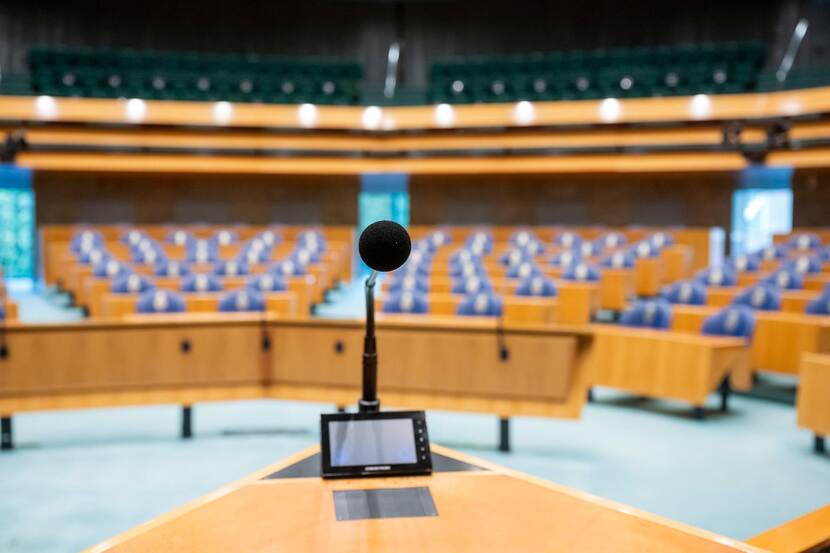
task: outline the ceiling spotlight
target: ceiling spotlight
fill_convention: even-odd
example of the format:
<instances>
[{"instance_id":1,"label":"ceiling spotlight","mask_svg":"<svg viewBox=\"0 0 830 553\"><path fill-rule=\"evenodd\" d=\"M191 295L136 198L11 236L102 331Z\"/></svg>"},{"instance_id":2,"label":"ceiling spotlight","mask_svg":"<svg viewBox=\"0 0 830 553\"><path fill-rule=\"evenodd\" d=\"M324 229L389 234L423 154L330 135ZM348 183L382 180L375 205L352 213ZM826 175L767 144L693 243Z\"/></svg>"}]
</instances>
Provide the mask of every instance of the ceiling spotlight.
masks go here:
<instances>
[{"instance_id":1,"label":"ceiling spotlight","mask_svg":"<svg viewBox=\"0 0 830 553\"><path fill-rule=\"evenodd\" d=\"M619 119L621 111L621 103L616 98L606 98L600 103L599 114L601 120L608 123L617 121Z\"/></svg>"},{"instance_id":2,"label":"ceiling spotlight","mask_svg":"<svg viewBox=\"0 0 830 553\"><path fill-rule=\"evenodd\" d=\"M455 121L455 114L454 109L451 105L444 103L435 106L434 117L435 124L441 127L451 127Z\"/></svg>"},{"instance_id":3,"label":"ceiling spotlight","mask_svg":"<svg viewBox=\"0 0 830 553\"><path fill-rule=\"evenodd\" d=\"M696 119L703 119L709 116L711 112L711 100L709 96L705 94L698 94L693 96L690 102L689 111L692 117Z\"/></svg>"},{"instance_id":4,"label":"ceiling spotlight","mask_svg":"<svg viewBox=\"0 0 830 553\"><path fill-rule=\"evenodd\" d=\"M316 126L318 119L318 109L314 104L308 103L304 103L299 106L297 114L298 120L302 127L309 128Z\"/></svg>"},{"instance_id":5,"label":"ceiling spotlight","mask_svg":"<svg viewBox=\"0 0 830 553\"><path fill-rule=\"evenodd\" d=\"M369 106L364 109L361 119L362 125L365 129L378 129L382 123L383 113L380 107L376 106Z\"/></svg>"},{"instance_id":6,"label":"ceiling spotlight","mask_svg":"<svg viewBox=\"0 0 830 553\"><path fill-rule=\"evenodd\" d=\"M147 108L145 100L133 98L127 101L125 105L125 114L128 121L136 123L143 121L146 115Z\"/></svg>"},{"instance_id":7,"label":"ceiling spotlight","mask_svg":"<svg viewBox=\"0 0 830 553\"><path fill-rule=\"evenodd\" d=\"M513 118L516 124L521 125L529 125L533 123L535 119L535 107L530 101L518 101L513 110Z\"/></svg>"},{"instance_id":8,"label":"ceiling spotlight","mask_svg":"<svg viewBox=\"0 0 830 553\"><path fill-rule=\"evenodd\" d=\"M223 125L229 123L233 115L233 107L231 103L226 101L220 101L213 104L213 117L215 122Z\"/></svg>"},{"instance_id":9,"label":"ceiling spotlight","mask_svg":"<svg viewBox=\"0 0 830 553\"><path fill-rule=\"evenodd\" d=\"M56 100L51 96L42 95L37 97L35 100L35 110L38 117L45 119L50 119L57 116L58 109Z\"/></svg>"}]
</instances>

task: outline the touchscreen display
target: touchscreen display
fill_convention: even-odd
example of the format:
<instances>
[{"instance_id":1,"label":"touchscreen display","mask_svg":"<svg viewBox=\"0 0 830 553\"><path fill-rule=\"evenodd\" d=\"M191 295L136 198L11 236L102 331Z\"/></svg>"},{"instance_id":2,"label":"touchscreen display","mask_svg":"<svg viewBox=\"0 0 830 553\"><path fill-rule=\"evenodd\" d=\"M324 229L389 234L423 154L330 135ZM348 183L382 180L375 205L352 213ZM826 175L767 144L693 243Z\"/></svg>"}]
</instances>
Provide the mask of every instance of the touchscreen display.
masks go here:
<instances>
[{"instance_id":1,"label":"touchscreen display","mask_svg":"<svg viewBox=\"0 0 830 553\"><path fill-rule=\"evenodd\" d=\"M413 423L410 418L402 419L357 420L345 421L328 421L330 462L332 467L382 465L415 464L417 460Z\"/></svg>"}]
</instances>

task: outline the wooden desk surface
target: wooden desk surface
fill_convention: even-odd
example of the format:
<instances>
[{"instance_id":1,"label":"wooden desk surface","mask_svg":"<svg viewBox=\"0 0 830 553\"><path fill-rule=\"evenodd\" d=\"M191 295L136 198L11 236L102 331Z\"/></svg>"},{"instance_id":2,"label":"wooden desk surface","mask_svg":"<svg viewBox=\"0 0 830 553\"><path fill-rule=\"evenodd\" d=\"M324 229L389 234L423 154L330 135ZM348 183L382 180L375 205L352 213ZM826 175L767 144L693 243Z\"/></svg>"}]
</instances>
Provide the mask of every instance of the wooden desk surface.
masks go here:
<instances>
[{"instance_id":1,"label":"wooden desk surface","mask_svg":"<svg viewBox=\"0 0 830 553\"><path fill-rule=\"evenodd\" d=\"M799 553L811 551L817 551L817 547L830 545L830 504L764 532L748 540L749 544L777 553Z\"/></svg>"},{"instance_id":2,"label":"wooden desk surface","mask_svg":"<svg viewBox=\"0 0 830 553\"><path fill-rule=\"evenodd\" d=\"M173 552L179 553L282 552L365 553L369 552L422 553L552 552L573 551L657 552L726 551L758 552L762 550L733 540L517 472L433 445L433 452L477 466L486 470L436 473L428 477L389 478L326 481L315 477L262 480L268 475L311 456L318 450L314 447L264 469L89 549L86 553ZM439 516L348 521L336 521L332 493L337 490L396 488L429 486Z\"/></svg>"}]
</instances>

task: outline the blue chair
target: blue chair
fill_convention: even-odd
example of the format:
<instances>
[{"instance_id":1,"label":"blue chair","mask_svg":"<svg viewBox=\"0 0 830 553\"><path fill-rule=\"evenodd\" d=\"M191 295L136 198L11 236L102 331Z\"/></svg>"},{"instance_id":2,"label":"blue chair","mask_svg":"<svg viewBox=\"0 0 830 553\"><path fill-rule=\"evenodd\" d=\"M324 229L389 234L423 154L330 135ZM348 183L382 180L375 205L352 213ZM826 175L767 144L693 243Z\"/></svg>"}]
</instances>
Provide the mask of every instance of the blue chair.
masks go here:
<instances>
[{"instance_id":1,"label":"blue chair","mask_svg":"<svg viewBox=\"0 0 830 553\"><path fill-rule=\"evenodd\" d=\"M581 256L584 258L589 257L595 257L599 256L603 253L604 247L603 243L598 240L593 241L583 241L578 248Z\"/></svg>"},{"instance_id":2,"label":"blue chair","mask_svg":"<svg viewBox=\"0 0 830 553\"><path fill-rule=\"evenodd\" d=\"M780 310L780 295L777 289L767 284L757 284L734 298L732 302L733 305L743 305L757 310L772 311L776 311Z\"/></svg>"},{"instance_id":3,"label":"blue chair","mask_svg":"<svg viewBox=\"0 0 830 553\"><path fill-rule=\"evenodd\" d=\"M180 313L186 311L186 304L183 298L176 293L164 290L149 290L139 297L136 308L138 313Z\"/></svg>"},{"instance_id":4,"label":"blue chair","mask_svg":"<svg viewBox=\"0 0 830 553\"><path fill-rule=\"evenodd\" d=\"M451 293L458 294L473 294L481 292L488 292L492 291L492 285L486 277L478 276L470 276L470 277L454 280L451 287Z\"/></svg>"},{"instance_id":5,"label":"blue chair","mask_svg":"<svg viewBox=\"0 0 830 553\"><path fill-rule=\"evenodd\" d=\"M798 251L809 251L821 247L821 242L819 236L813 233L800 233L791 237L787 245Z\"/></svg>"},{"instance_id":6,"label":"blue chair","mask_svg":"<svg viewBox=\"0 0 830 553\"><path fill-rule=\"evenodd\" d=\"M789 247L783 244L773 244L761 250L757 253L763 261L785 260L789 255Z\"/></svg>"},{"instance_id":7,"label":"blue chair","mask_svg":"<svg viewBox=\"0 0 830 553\"><path fill-rule=\"evenodd\" d=\"M181 284L181 291L191 293L219 292L223 290L223 285L221 280L216 276L212 274L190 274L184 278Z\"/></svg>"},{"instance_id":8,"label":"blue chair","mask_svg":"<svg viewBox=\"0 0 830 553\"><path fill-rule=\"evenodd\" d=\"M526 229L521 229L513 232L509 238L509 242L513 247L517 247L522 248L532 241L538 241L538 238L532 230Z\"/></svg>"},{"instance_id":9,"label":"blue chair","mask_svg":"<svg viewBox=\"0 0 830 553\"><path fill-rule=\"evenodd\" d=\"M500 298L491 292L483 292L467 296L459 305L457 309L457 314L463 316L501 316L503 312L502 302Z\"/></svg>"},{"instance_id":10,"label":"blue chair","mask_svg":"<svg viewBox=\"0 0 830 553\"><path fill-rule=\"evenodd\" d=\"M0 306L0 321L5 321L6 319L6 311L5 306L1 305Z\"/></svg>"},{"instance_id":11,"label":"blue chair","mask_svg":"<svg viewBox=\"0 0 830 553\"><path fill-rule=\"evenodd\" d=\"M748 339L752 337L755 324L754 310L744 305L732 305L705 319L702 329L703 335L718 336L742 337Z\"/></svg>"},{"instance_id":12,"label":"blue chair","mask_svg":"<svg viewBox=\"0 0 830 553\"><path fill-rule=\"evenodd\" d=\"M154 270L154 275L161 277L182 277L191 274L190 266L187 263L178 261L172 261L165 258L155 265Z\"/></svg>"},{"instance_id":13,"label":"blue chair","mask_svg":"<svg viewBox=\"0 0 830 553\"><path fill-rule=\"evenodd\" d=\"M695 277L696 280L707 286L724 287L737 285L737 278L734 272L727 266L721 267L711 267L698 272Z\"/></svg>"},{"instance_id":14,"label":"blue chair","mask_svg":"<svg viewBox=\"0 0 830 553\"><path fill-rule=\"evenodd\" d=\"M272 248L279 244L283 241L282 237L279 232L275 229L267 229L258 233L254 238L261 240L267 248Z\"/></svg>"},{"instance_id":15,"label":"blue chair","mask_svg":"<svg viewBox=\"0 0 830 553\"><path fill-rule=\"evenodd\" d=\"M321 253L326 251L327 244L322 232L314 230L307 230L298 234L295 241L297 248L302 248Z\"/></svg>"},{"instance_id":16,"label":"blue chair","mask_svg":"<svg viewBox=\"0 0 830 553\"><path fill-rule=\"evenodd\" d=\"M182 229L176 229L169 232L166 237L166 241L171 244L178 246L186 247L196 241L196 237L190 231Z\"/></svg>"},{"instance_id":17,"label":"blue chair","mask_svg":"<svg viewBox=\"0 0 830 553\"><path fill-rule=\"evenodd\" d=\"M411 252L407 262L419 266L423 265L424 267L429 268L433 261L433 256L431 252L426 252L422 250L417 250Z\"/></svg>"},{"instance_id":18,"label":"blue chair","mask_svg":"<svg viewBox=\"0 0 830 553\"><path fill-rule=\"evenodd\" d=\"M808 303L805 311L807 314L818 315L830 315L830 293L825 292Z\"/></svg>"},{"instance_id":19,"label":"blue chair","mask_svg":"<svg viewBox=\"0 0 830 553\"><path fill-rule=\"evenodd\" d=\"M232 260L227 260L225 261L219 261L215 263L213 271L214 275L224 277L247 276L250 271L248 265L244 261Z\"/></svg>"},{"instance_id":20,"label":"blue chair","mask_svg":"<svg viewBox=\"0 0 830 553\"><path fill-rule=\"evenodd\" d=\"M432 247L433 252L438 249L451 243L452 241L450 234L446 231L442 230L436 230L429 235L428 239Z\"/></svg>"},{"instance_id":21,"label":"blue chair","mask_svg":"<svg viewBox=\"0 0 830 553\"><path fill-rule=\"evenodd\" d=\"M663 293L663 297L672 304L699 305L705 305L707 297L706 287L698 281L689 281L679 282L669 286Z\"/></svg>"},{"instance_id":22,"label":"blue chair","mask_svg":"<svg viewBox=\"0 0 830 553\"><path fill-rule=\"evenodd\" d=\"M650 240L646 239L634 244L631 248L631 253L637 258L651 258L659 256L660 251Z\"/></svg>"},{"instance_id":23,"label":"blue chair","mask_svg":"<svg viewBox=\"0 0 830 553\"><path fill-rule=\"evenodd\" d=\"M225 246L230 245L235 243L239 240L239 236L237 232L233 230L223 229L218 231L212 236L211 241L215 242L217 246Z\"/></svg>"},{"instance_id":24,"label":"blue chair","mask_svg":"<svg viewBox=\"0 0 830 553\"><path fill-rule=\"evenodd\" d=\"M455 265L474 262L477 263L482 263L482 255L477 254L466 247L464 247L452 253L448 260L451 267Z\"/></svg>"},{"instance_id":25,"label":"blue chair","mask_svg":"<svg viewBox=\"0 0 830 553\"><path fill-rule=\"evenodd\" d=\"M113 258L109 258L96 263L93 267L93 276L100 278L107 278L114 279L129 273L131 272L130 268L125 264Z\"/></svg>"},{"instance_id":26,"label":"blue chair","mask_svg":"<svg viewBox=\"0 0 830 553\"><path fill-rule=\"evenodd\" d=\"M149 236L145 233L136 229L132 229L125 232L121 235L121 242L128 245L130 247L136 247L143 241L149 239Z\"/></svg>"},{"instance_id":27,"label":"blue chair","mask_svg":"<svg viewBox=\"0 0 830 553\"><path fill-rule=\"evenodd\" d=\"M219 301L218 308L219 312L260 312L265 311L266 307L265 301L262 295L254 290L247 288L245 289L239 289L228 292L221 297Z\"/></svg>"},{"instance_id":28,"label":"blue chair","mask_svg":"<svg viewBox=\"0 0 830 553\"><path fill-rule=\"evenodd\" d=\"M520 247L513 247L508 250L499 257L499 264L508 267L520 264L533 258Z\"/></svg>"},{"instance_id":29,"label":"blue chair","mask_svg":"<svg viewBox=\"0 0 830 553\"><path fill-rule=\"evenodd\" d=\"M430 263L424 262L419 263L408 260L404 265L394 272L395 278L401 278L404 276L410 275L420 279L427 279L430 273ZM450 274L463 272L460 268L455 271L450 270Z\"/></svg>"},{"instance_id":30,"label":"blue chair","mask_svg":"<svg viewBox=\"0 0 830 553\"><path fill-rule=\"evenodd\" d=\"M545 248L544 244L540 241L536 240L532 240L524 246L518 247L523 251L526 256L530 257L534 257L545 253Z\"/></svg>"},{"instance_id":31,"label":"blue chair","mask_svg":"<svg viewBox=\"0 0 830 553\"><path fill-rule=\"evenodd\" d=\"M281 275L274 273L268 272L249 278L246 283L246 288L263 293L284 291L288 289L285 280Z\"/></svg>"},{"instance_id":32,"label":"blue chair","mask_svg":"<svg viewBox=\"0 0 830 553\"><path fill-rule=\"evenodd\" d=\"M70 251L77 254L94 249L102 249L105 243L105 240L100 232L92 230L83 230L75 233L70 242Z\"/></svg>"},{"instance_id":33,"label":"blue chair","mask_svg":"<svg viewBox=\"0 0 830 553\"><path fill-rule=\"evenodd\" d=\"M825 246L816 250L816 253L822 261L830 261L830 246Z\"/></svg>"},{"instance_id":34,"label":"blue chair","mask_svg":"<svg viewBox=\"0 0 830 553\"><path fill-rule=\"evenodd\" d=\"M143 264L154 265L163 261L166 257L164 250L159 247L148 245L148 246L136 248L131 251L131 258L134 264Z\"/></svg>"},{"instance_id":35,"label":"blue chair","mask_svg":"<svg viewBox=\"0 0 830 553\"><path fill-rule=\"evenodd\" d=\"M426 255L433 255L437 249L433 245L429 238L423 238L412 242L412 252L416 251L421 252Z\"/></svg>"},{"instance_id":36,"label":"blue chair","mask_svg":"<svg viewBox=\"0 0 830 553\"><path fill-rule=\"evenodd\" d=\"M727 266L734 272L755 272L759 270L760 266L760 258L756 255L739 254L731 257L727 262Z\"/></svg>"},{"instance_id":37,"label":"blue chair","mask_svg":"<svg viewBox=\"0 0 830 553\"><path fill-rule=\"evenodd\" d=\"M486 268L479 262L471 262L464 264L459 264L450 268L449 275L454 278L465 278L473 276L486 277Z\"/></svg>"},{"instance_id":38,"label":"blue chair","mask_svg":"<svg viewBox=\"0 0 830 553\"><path fill-rule=\"evenodd\" d=\"M604 257L600 262L600 266L605 268L624 269L633 268L635 264L635 256L629 251L617 251Z\"/></svg>"},{"instance_id":39,"label":"blue chair","mask_svg":"<svg viewBox=\"0 0 830 553\"><path fill-rule=\"evenodd\" d=\"M802 290L804 285L802 275L796 271L788 268L784 268L773 272L768 275L761 280L762 283L786 290Z\"/></svg>"},{"instance_id":40,"label":"blue chair","mask_svg":"<svg viewBox=\"0 0 830 553\"><path fill-rule=\"evenodd\" d=\"M543 272L534 261L524 261L517 265L509 266L506 272L506 278L514 278L525 279L533 276L542 275Z\"/></svg>"},{"instance_id":41,"label":"blue chair","mask_svg":"<svg viewBox=\"0 0 830 553\"><path fill-rule=\"evenodd\" d=\"M219 260L219 250L218 246L214 241L208 240L196 240L188 245L186 248L186 258L188 262L195 263L213 263Z\"/></svg>"},{"instance_id":42,"label":"blue chair","mask_svg":"<svg viewBox=\"0 0 830 553\"><path fill-rule=\"evenodd\" d=\"M663 232L656 232L647 238L648 242L658 251L667 246L672 245L673 239L671 235L667 233Z\"/></svg>"},{"instance_id":43,"label":"blue chair","mask_svg":"<svg viewBox=\"0 0 830 553\"><path fill-rule=\"evenodd\" d=\"M600 276L600 271L595 267L583 262L570 265L562 275L563 280L575 281L594 282L599 280Z\"/></svg>"},{"instance_id":44,"label":"blue chair","mask_svg":"<svg viewBox=\"0 0 830 553\"><path fill-rule=\"evenodd\" d=\"M550 266L559 267L565 269L582 261L578 251L568 250L557 253L550 258Z\"/></svg>"},{"instance_id":45,"label":"blue chair","mask_svg":"<svg viewBox=\"0 0 830 553\"><path fill-rule=\"evenodd\" d=\"M465 242L464 248L468 250L472 253L479 256L485 255L491 253L493 248L494 242L492 235L487 232L481 231L477 231L469 235Z\"/></svg>"},{"instance_id":46,"label":"blue chair","mask_svg":"<svg viewBox=\"0 0 830 553\"><path fill-rule=\"evenodd\" d=\"M557 295L557 290L554 281L540 274L534 275L522 280L514 293L519 296L536 297L553 297Z\"/></svg>"},{"instance_id":47,"label":"blue chair","mask_svg":"<svg viewBox=\"0 0 830 553\"><path fill-rule=\"evenodd\" d=\"M316 264L320 262L321 256L321 250L314 250L303 247L298 247L291 253L290 258L299 264L305 267L311 264Z\"/></svg>"},{"instance_id":48,"label":"blue chair","mask_svg":"<svg viewBox=\"0 0 830 553\"><path fill-rule=\"evenodd\" d=\"M94 266L113 257L105 250L100 248L93 248L88 250L79 252L76 256L80 264Z\"/></svg>"},{"instance_id":49,"label":"blue chair","mask_svg":"<svg viewBox=\"0 0 830 553\"><path fill-rule=\"evenodd\" d=\"M239 254L239 259L248 264L259 264L269 262L273 254L273 247L266 245L260 238L255 238L243 247Z\"/></svg>"},{"instance_id":50,"label":"blue chair","mask_svg":"<svg viewBox=\"0 0 830 553\"><path fill-rule=\"evenodd\" d=\"M622 246L626 243L626 238L624 234L617 232L613 232L603 235L597 240L602 243L604 249L615 249Z\"/></svg>"},{"instance_id":51,"label":"blue chair","mask_svg":"<svg viewBox=\"0 0 830 553\"><path fill-rule=\"evenodd\" d=\"M817 255L801 255L788 262L787 267L797 272L802 275L818 273L822 272L822 266L823 264L821 258Z\"/></svg>"},{"instance_id":52,"label":"blue chair","mask_svg":"<svg viewBox=\"0 0 830 553\"><path fill-rule=\"evenodd\" d=\"M269 268L269 272L275 272L286 278L294 276L302 276L307 274L306 266L300 264L292 258L288 258L275 263Z\"/></svg>"},{"instance_id":53,"label":"blue chair","mask_svg":"<svg viewBox=\"0 0 830 553\"><path fill-rule=\"evenodd\" d=\"M671 310L670 305L665 299L659 298L660 299L643 300L635 302L632 306L623 313L620 319L620 323L625 326L639 327L659 329L667 329L671 327Z\"/></svg>"},{"instance_id":54,"label":"blue chair","mask_svg":"<svg viewBox=\"0 0 830 553\"><path fill-rule=\"evenodd\" d=\"M121 276L114 280L111 287L111 292L118 294L128 294L143 293L155 288L154 283L148 278L134 273L130 273Z\"/></svg>"},{"instance_id":55,"label":"blue chair","mask_svg":"<svg viewBox=\"0 0 830 553\"><path fill-rule=\"evenodd\" d=\"M568 249L578 249L582 241L581 237L577 233L569 231L565 231L558 234L554 240L554 243L558 246Z\"/></svg>"},{"instance_id":56,"label":"blue chair","mask_svg":"<svg viewBox=\"0 0 830 553\"><path fill-rule=\"evenodd\" d=\"M382 307L383 312L388 313L400 313L423 314L428 313L428 303L425 295L421 293L410 291L404 291L399 293L390 295L384 303Z\"/></svg>"},{"instance_id":57,"label":"blue chair","mask_svg":"<svg viewBox=\"0 0 830 553\"><path fill-rule=\"evenodd\" d=\"M403 274L405 275L393 277L387 289L391 293L409 292L425 294L428 292L429 288L428 279L425 277L420 277L415 274Z\"/></svg>"}]
</instances>

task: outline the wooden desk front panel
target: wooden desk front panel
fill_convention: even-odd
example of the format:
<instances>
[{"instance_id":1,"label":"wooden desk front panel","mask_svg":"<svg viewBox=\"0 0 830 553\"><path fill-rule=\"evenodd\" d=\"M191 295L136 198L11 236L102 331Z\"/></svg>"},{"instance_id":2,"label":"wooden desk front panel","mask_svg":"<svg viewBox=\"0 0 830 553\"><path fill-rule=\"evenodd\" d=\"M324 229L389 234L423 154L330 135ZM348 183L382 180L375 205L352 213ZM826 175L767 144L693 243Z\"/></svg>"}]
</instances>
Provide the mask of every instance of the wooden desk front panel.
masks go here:
<instances>
[{"instance_id":1,"label":"wooden desk front panel","mask_svg":"<svg viewBox=\"0 0 830 553\"><path fill-rule=\"evenodd\" d=\"M378 333L379 361L379 385L381 390L422 392L439 394L553 400L565 399L577 366L577 336L547 336L504 333L504 344L510 353L507 361L500 358L500 344L495 332L461 331L422 331L382 329Z\"/></svg>"},{"instance_id":2,"label":"wooden desk front panel","mask_svg":"<svg viewBox=\"0 0 830 553\"><path fill-rule=\"evenodd\" d=\"M0 395L79 391L114 388L204 384L257 383L261 378L261 330L255 325L244 326L232 325L215 327L178 325L162 329L136 326L92 327L87 328L68 326L32 332L9 332L6 337L10 356L0 362ZM189 352L184 352L181 346L185 341L189 343Z\"/></svg>"},{"instance_id":3,"label":"wooden desk front panel","mask_svg":"<svg viewBox=\"0 0 830 553\"><path fill-rule=\"evenodd\" d=\"M800 380L798 390L797 403L798 425L820 435L830 435L830 355L824 354L805 354L802 358L800 369Z\"/></svg>"},{"instance_id":4,"label":"wooden desk front panel","mask_svg":"<svg viewBox=\"0 0 830 553\"><path fill-rule=\"evenodd\" d=\"M708 395L715 390L727 374L736 373L735 386L746 389L749 385L749 348L741 339L694 337L674 332L632 329L599 329L595 332L592 360L592 384L613 387L633 393L662 398L668 398L686 401L696 405L703 405Z\"/></svg>"},{"instance_id":5,"label":"wooden desk front panel","mask_svg":"<svg viewBox=\"0 0 830 553\"><path fill-rule=\"evenodd\" d=\"M281 325L271 328L272 344L270 356L270 367L269 384L294 384L308 386L337 386L353 388L360 388L364 331L361 326L325 325L313 325L301 326Z\"/></svg>"}]
</instances>

